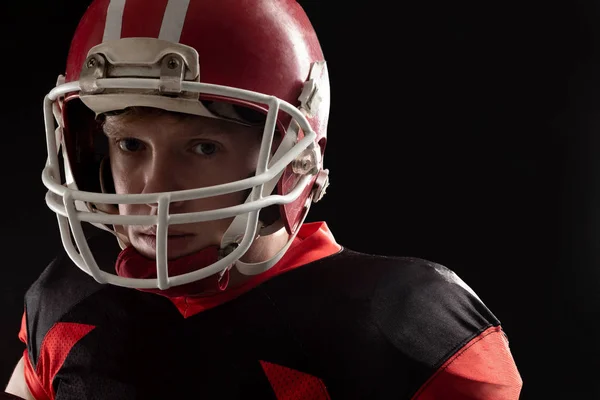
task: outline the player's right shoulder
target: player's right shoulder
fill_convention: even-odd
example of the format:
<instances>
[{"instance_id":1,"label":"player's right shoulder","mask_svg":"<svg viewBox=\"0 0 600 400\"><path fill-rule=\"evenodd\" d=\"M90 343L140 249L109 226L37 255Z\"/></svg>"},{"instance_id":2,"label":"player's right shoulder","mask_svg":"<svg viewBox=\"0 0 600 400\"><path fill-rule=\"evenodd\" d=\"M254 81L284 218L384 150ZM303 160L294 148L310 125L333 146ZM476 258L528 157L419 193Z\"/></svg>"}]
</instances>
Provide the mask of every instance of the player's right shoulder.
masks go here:
<instances>
[{"instance_id":1,"label":"player's right shoulder","mask_svg":"<svg viewBox=\"0 0 600 400\"><path fill-rule=\"evenodd\" d=\"M87 299L103 289L105 285L99 283L91 276L80 269L63 250L50 262L40 275L31 285L26 292L24 300L25 312L25 319L27 334L28 350L35 361L44 339L52 327L64 320L66 315ZM98 261L103 262L102 258L110 251L115 250L105 246L103 239L94 238L89 240L95 252L100 255Z\"/></svg>"},{"instance_id":2,"label":"player's right shoulder","mask_svg":"<svg viewBox=\"0 0 600 400\"><path fill-rule=\"evenodd\" d=\"M69 310L72 306L100 288L100 286L94 279L84 272L79 269L65 253L60 253L51 261L36 280L32 284L27 291L25 295L25 305L29 314L34 313L43 307L44 316L48 317L56 315L56 313L64 313Z\"/></svg>"},{"instance_id":3,"label":"player's right shoulder","mask_svg":"<svg viewBox=\"0 0 600 400\"><path fill-rule=\"evenodd\" d=\"M78 267L69 256L63 248L47 266L26 292L26 306L34 308L42 303L48 305L53 309L65 311L89 295L101 289L103 285L99 284L95 279ZM114 262L120 250L111 234L101 233L88 239L88 245L100 268L105 270L114 268Z\"/></svg>"}]
</instances>

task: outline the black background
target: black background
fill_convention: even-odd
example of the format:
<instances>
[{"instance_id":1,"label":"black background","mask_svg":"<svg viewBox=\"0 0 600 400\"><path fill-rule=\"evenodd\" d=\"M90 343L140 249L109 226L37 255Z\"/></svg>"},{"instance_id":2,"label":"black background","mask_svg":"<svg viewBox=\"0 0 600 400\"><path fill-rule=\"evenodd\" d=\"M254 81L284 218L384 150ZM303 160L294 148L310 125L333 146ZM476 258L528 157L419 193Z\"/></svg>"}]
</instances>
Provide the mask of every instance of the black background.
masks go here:
<instances>
[{"instance_id":1,"label":"black background","mask_svg":"<svg viewBox=\"0 0 600 400\"><path fill-rule=\"evenodd\" d=\"M598 398L600 391L595 382L599 365L600 246L599 180L600 130L600 5L599 1L521 2L344 2L304 0L303 4L320 36L328 62L332 88L332 105L326 166L331 170L331 185L324 200L314 206L310 220L326 220L339 242L352 249L375 253L423 257L444 264L459 274L477 293L502 322L524 382L522 399L553 399ZM0 16L2 93L1 145L2 276L1 299L0 381L6 382L24 347L17 339L25 291L60 247L55 215L44 204L45 189L40 178L46 155L41 101L63 70L71 35L89 0L57 0L40 2L3 2Z\"/></svg>"}]
</instances>

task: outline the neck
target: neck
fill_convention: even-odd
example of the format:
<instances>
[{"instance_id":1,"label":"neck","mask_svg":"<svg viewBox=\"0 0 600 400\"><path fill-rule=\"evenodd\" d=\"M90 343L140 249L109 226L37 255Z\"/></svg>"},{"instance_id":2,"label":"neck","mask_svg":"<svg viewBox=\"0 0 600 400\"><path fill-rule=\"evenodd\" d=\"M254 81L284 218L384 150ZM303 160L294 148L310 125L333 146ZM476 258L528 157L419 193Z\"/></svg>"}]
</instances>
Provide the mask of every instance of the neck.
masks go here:
<instances>
[{"instance_id":1,"label":"neck","mask_svg":"<svg viewBox=\"0 0 600 400\"><path fill-rule=\"evenodd\" d=\"M274 257L287 243L290 237L284 226L274 232L267 235L258 237L249 249L240 259L241 262L252 264L266 261ZM252 278L252 276L241 274L235 267L230 270L230 278L229 287L237 286L242 284Z\"/></svg>"}]
</instances>

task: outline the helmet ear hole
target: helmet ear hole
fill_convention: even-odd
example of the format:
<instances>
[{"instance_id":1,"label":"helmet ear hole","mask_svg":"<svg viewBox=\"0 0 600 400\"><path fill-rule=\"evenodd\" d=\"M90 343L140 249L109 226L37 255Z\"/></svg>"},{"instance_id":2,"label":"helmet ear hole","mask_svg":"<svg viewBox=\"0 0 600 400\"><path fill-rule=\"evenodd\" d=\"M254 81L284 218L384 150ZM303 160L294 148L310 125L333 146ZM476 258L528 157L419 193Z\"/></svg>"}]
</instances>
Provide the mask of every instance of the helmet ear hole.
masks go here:
<instances>
[{"instance_id":1,"label":"helmet ear hole","mask_svg":"<svg viewBox=\"0 0 600 400\"><path fill-rule=\"evenodd\" d=\"M281 214L279 209L279 205L274 204L264 208L260 211L259 218L261 222L262 222L264 226L269 226L281 219Z\"/></svg>"}]
</instances>

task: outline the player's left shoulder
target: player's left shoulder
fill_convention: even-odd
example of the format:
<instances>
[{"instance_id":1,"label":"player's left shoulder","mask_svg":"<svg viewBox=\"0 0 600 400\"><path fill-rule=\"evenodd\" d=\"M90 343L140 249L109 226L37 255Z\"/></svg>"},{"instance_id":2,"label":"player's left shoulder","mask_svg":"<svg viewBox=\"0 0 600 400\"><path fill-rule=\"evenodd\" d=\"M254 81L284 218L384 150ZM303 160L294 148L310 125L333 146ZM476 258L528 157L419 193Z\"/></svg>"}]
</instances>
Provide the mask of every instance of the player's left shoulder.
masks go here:
<instances>
[{"instance_id":1,"label":"player's left shoulder","mask_svg":"<svg viewBox=\"0 0 600 400\"><path fill-rule=\"evenodd\" d=\"M396 263L391 264L382 272L374 292L371 304L372 316L380 331L396 348L429 371L427 378L416 393L414 399L426 400L449 396L455 399L487 399L510 400L518 399L522 381L508 345L508 340L499 320L474 290L450 268L432 261L418 258L398 258Z\"/></svg>"},{"instance_id":2,"label":"player's left shoulder","mask_svg":"<svg viewBox=\"0 0 600 400\"><path fill-rule=\"evenodd\" d=\"M362 299L368 303L370 310L368 319L400 350L409 354L415 351L421 353L413 355L420 361L432 365L456 348L491 327L501 326L499 320L470 286L451 269L439 263L422 258L378 255L359 252L345 248L340 253L315 263L296 276L306 275L306 285L298 285L303 288L310 283L311 294L324 293L329 297L344 299Z\"/></svg>"},{"instance_id":3,"label":"player's left shoulder","mask_svg":"<svg viewBox=\"0 0 600 400\"><path fill-rule=\"evenodd\" d=\"M491 325L499 325L500 322L479 296L459 275L449 268L436 262L420 258L406 257L390 257L387 261L387 268L382 269L373 294L373 301L374 307L382 312L380 316L384 319L388 313L396 314L401 313L407 318L425 313L430 317L425 320L440 327L447 325L453 330L459 326L454 326L458 321L463 328L466 322L469 330L475 331Z\"/></svg>"},{"instance_id":4,"label":"player's left shoulder","mask_svg":"<svg viewBox=\"0 0 600 400\"><path fill-rule=\"evenodd\" d=\"M387 268L382 270L372 295L371 308L375 323L391 342L404 351L421 353L413 355L428 364L433 365L459 347L491 327L500 326L499 320L470 286L451 269L441 264L426 259L406 257L393 257L387 260Z\"/></svg>"}]
</instances>

